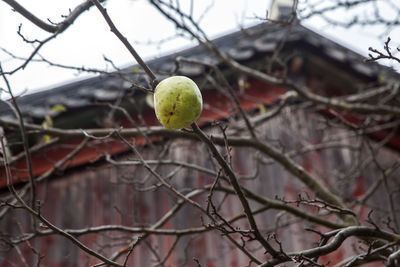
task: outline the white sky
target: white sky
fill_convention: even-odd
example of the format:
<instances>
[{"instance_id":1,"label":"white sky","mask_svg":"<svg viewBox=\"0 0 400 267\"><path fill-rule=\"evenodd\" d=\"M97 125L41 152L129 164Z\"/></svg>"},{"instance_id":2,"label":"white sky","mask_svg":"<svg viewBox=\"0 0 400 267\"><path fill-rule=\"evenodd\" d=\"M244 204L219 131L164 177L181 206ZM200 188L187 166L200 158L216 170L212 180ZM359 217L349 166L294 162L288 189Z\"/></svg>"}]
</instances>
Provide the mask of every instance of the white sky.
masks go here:
<instances>
[{"instance_id":1,"label":"white sky","mask_svg":"<svg viewBox=\"0 0 400 267\"><path fill-rule=\"evenodd\" d=\"M104 69L108 66L103 59L103 55L110 59L118 66L124 66L135 63L132 57L121 43L110 31L104 20L96 8L92 8L87 12L81 15L69 29L47 44L40 50L40 54L52 62L70 65ZM174 35L175 30L173 25L165 20L160 13L148 4L146 0L108 0L107 7L109 14L118 28L132 43L141 56L148 59L172 52L191 45L188 40L180 39L165 43L160 47L153 45L143 44L150 40L157 41ZM255 24L254 15L265 18L266 10L269 6L269 0L216 0L213 6L202 21L201 26L211 38L238 29L238 25L242 23L246 25ZM60 84L88 77L88 74L78 74L74 71L51 67L43 63L30 63L27 68L8 77L15 95L50 88ZM11 7L0 0L0 46L21 57L27 57L33 50L32 46L22 41L21 37L17 35L18 25L22 23L22 34L31 39L43 39L51 34L41 30L17 13L12 11ZM326 26L319 18L305 22L305 25L330 38L362 54L367 56L369 46L381 48L389 33L395 44L400 42L400 31L383 34L378 40L376 36L383 30L353 28L349 30ZM68 14L68 10L80 4L83 0L56 1L52 0L19 0L18 2L37 16L44 20L48 18L55 23L62 20L61 15ZM0 59L3 69L8 71L20 65L23 61L17 61L0 51ZM211 1L195 1L195 12L198 17ZM0 87L4 87L4 83L1 78ZM387 15L390 16L390 10L386 9ZM5 98L3 93L0 98Z\"/></svg>"}]
</instances>

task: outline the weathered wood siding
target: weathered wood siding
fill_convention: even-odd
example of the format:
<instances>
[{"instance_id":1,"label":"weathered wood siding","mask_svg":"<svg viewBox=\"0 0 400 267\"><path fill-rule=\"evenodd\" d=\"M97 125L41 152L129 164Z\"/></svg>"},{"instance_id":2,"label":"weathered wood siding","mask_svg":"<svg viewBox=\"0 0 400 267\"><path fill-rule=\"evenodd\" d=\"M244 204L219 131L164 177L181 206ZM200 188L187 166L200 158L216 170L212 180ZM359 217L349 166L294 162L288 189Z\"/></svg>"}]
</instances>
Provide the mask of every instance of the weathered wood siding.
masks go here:
<instances>
[{"instance_id":1,"label":"weathered wood siding","mask_svg":"<svg viewBox=\"0 0 400 267\"><path fill-rule=\"evenodd\" d=\"M70 229L78 229L107 224L148 227L162 217L178 200L175 196L163 188L155 188L140 192L137 188L145 189L158 183L143 167L115 167L108 163L97 163L69 171L53 178L49 182L38 185L38 195L42 201L42 214L57 226ZM308 153L295 157L296 161L326 184L332 191L337 192L344 200L359 196L365 192L381 174L378 167L372 161L361 169L357 167L371 155L362 140L357 137L343 139L343 144L352 145L360 144L363 148L362 152L341 148L332 148ZM252 149L235 147L231 151L234 169L242 176L251 176L241 180L241 184L265 197L296 200L300 193L305 197L309 190L279 165ZM340 127L328 127L321 116L306 112L292 112L288 107L283 114L269 121L259 128L259 136L275 146L284 148L287 152L302 148L306 145L320 143L336 136L352 134ZM202 266L246 266L249 262L248 258L236 248L217 229L202 235L182 236L172 254L163 266L197 266L193 259L198 259ZM295 223L296 218L279 211L269 210L256 216L260 229L267 234L277 228L277 236L286 251L300 250L313 247L318 240L318 236L305 231L306 227L315 227L310 223L302 221ZM32 239L28 243L44 256L41 266L65 267L70 266L91 266L99 261L79 250L68 240L58 235ZM170 146L164 159L183 161L213 169L214 165L210 161L211 157L206 151L203 144L185 140L162 143ZM151 266L156 263L156 257L148 247L152 246L163 259L175 240L175 236L159 235L145 239L133 252L127 266ZM155 170L165 177L173 173L170 181L177 189L200 187L213 182L214 177L196 171L174 166L160 166ZM78 237L84 244L109 256L119 247L110 248L105 245L138 238L138 235L119 232L109 232L100 234L90 234ZM162 228L167 229L184 229L192 227L200 227L210 221L192 206L187 204ZM34 266L36 256L25 241L17 247L0 252L0 266ZM366 206L354 209L365 217L371 207L377 207L372 216L378 221L387 217L388 198L384 188L381 185ZM20 210L12 210L13 215L2 218L0 222L2 234L16 235L29 229L29 222ZM220 214L232 216L242 213L242 209L236 197L230 196L224 200ZM377 153L379 163L383 166L389 166L399 158L399 154L386 148L380 148ZM354 254L354 247L347 241L331 258L323 258L327 261L338 262ZM145 159L157 159L161 157L160 149L145 148L141 150ZM399 188L399 173L395 172L387 179L392 186ZM193 198L205 207L207 198L206 194ZM214 198L215 204L223 199L223 193L215 193ZM116 160L136 159L134 155L124 155ZM261 259L266 259L263 250L253 252ZM234 225L244 228L248 225L244 219ZM342 173L348 173L353 170L351 177L341 178ZM400 203L400 195L396 194L396 203ZM289 226L281 227L287 222L292 222ZM251 202L253 209L259 206Z\"/></svg>"}]
</instances>

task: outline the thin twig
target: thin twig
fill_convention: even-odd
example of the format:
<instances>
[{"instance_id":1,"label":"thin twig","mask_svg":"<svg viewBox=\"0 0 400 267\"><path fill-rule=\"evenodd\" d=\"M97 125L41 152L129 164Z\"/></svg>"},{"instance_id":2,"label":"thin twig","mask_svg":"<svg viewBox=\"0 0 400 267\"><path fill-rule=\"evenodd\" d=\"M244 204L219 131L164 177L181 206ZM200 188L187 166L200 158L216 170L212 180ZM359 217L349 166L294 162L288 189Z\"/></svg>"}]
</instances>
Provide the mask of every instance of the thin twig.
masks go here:
<instances>
[{"instance_id":1,"label":"thin twig","mask_svg":"<svg viewBox=\"0 0 400 267\"><path fill-rule=\"evenodd\" d=\"M213 143L210 138L208 138L204 132L198 127L196 123L192 123L191 126L194 131L197 135L208 147L212 152L213 155L220 165L228 177L230 182L236 193L241 203L255 237L273 257L282 257L282 255L274 249L262 235L259 231L257 224L252 213L248 202L238 182L236 175L224 159Z\"/></svg>"},{"instance_id":2,"label":"thin twig","mask_svg":"<svg viewBox=\"0 0 400 267\"><path fill-rule=\"evenodd\" d=\"M98 0L90 0L98 9L100 11L110 28L110 29L124 45L139 64L144 70L151 80L151 85L153 89L155 88L158 83L158 81L155 75L152 71L143 60L126 38L121 33L115 26L108 14L106 9L100 4Z\"/></svg>"},{"instance_id":3,"label":"thin twig","mask_svg":"<svg viewBox=\"0 0 400 267\"><path fill-rule=\"evenodd\" d=\"M58 234L68 239L82 250L91 255L110 265L118 267L123 267L123 266L115 262L100 254L86 246L73 236L60 228L54 225L42 216L40 212L33 209L23 200L15 189L13 185L13 181L9 163L7 157L5 157L4 160L6 170L7 184L10 191L22 206L26 210L32 215L36 218L40 220L44 225ZM0 138L1 147L4 154L5 149L3 141L3 135Z\"/></svg>"},{"instance_id":4,"label":"thin twig","mask_svg":"<svg viewBox=\"0 0 400 267\"><path fill-rule=\"evenodd\" d=\"M11 97L12 106L14 111L17 118L20 131L25 154L26 163L27 165L29 178L30 188L30 205L33 210L36 210L36 182L34 178L33 171L31 155L29 149L29 143L22 115L12 91L11 87L5 74L2 74L3 78L5 82L9 93ZM2 67L0 62L0 73L4 73ZM34 228L36 226L35 221L33 221ZM5 160L7 157L4 153Z\"/></svg>"}]
</instances>

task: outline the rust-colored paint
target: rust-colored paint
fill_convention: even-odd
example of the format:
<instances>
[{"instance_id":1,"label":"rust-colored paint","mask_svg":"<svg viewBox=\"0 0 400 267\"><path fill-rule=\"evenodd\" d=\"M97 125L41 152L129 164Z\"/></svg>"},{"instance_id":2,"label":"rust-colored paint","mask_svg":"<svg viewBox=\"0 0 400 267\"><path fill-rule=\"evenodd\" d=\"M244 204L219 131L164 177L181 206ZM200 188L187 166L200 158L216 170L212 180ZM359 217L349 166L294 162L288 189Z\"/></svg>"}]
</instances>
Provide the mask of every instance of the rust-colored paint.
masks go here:
<instances>
[{"instance_id":1,"label":"rust-colored paint","mask_svg":"<svg viewBox=\"0 0 400 267\"><path fill-rule=\"evenodd\" d=\"M150 225L160 218L176 203L176 199L165 190L143 192L132 189L132 185L118 180L122 173L130 173L133 179L141 179L147 171L139 167L118 167L102 162L94 168L82 168L66 173L58 179L52 179L47 183L39 183L37 187L38 196L43 199L42 214L60 228L76 229L107 224L120 224L128 226ZM268 198L283 197L288 201L296 201L299 194L309 193L305 186L287 172L278 164L260 164L253 155L254 151L244 147L236 147L232 167L246 177L254 173L254 165L259 167L258 175L255 179L243 180L243 185L250 190ZM248 258L239 250L233 248L220 232L213 231L206 234L194 235L193 239L182 236L177 246L165 265L196 267L193 258L198 258L203 266L247 266ZM93 265L99 262L73 245L70 241L58 236L34 238L32 245L45 257L42 262L42 266L77 267ZM259 128L268 136L278 136L282 144L287 145L286 151L292 151L300 146L304 140L295 134L300 130L296 127L290 128L293 122L301 122L304 132L311 133L315 130L312 121L323 117L306 110L289 113L283 113ZM282 241L286 251L296 251L313 247L320 237L307 232L303 229L315 226L307 222L291 225L278 230L278 240ZM344 156L346 151L333 149L332 154L322 152L317 155L310 152L307 162L309 171L318 175L322 182L326 183L339 166L345 164ZM201 150L202 144L185 140L177 139L166 157L176 161L183 158L188 162L204 167L209 166L207 154L192 152ZM175 215L162 229L183 229L202 226L201 213L188 206ZM195 171L188 172L183 171L177 173L172 182L177 189L196 187L212 182L213 177L208 177ZM16 222L23 224L25 232L29 232L29 218L17 209L0 221L1 231L5 233L14 233L18 230ZM154 257L147 247L142 244L132 254L127 266L150 266ZM280 212L275 210L270 210L256 216L257 223L262 231L269 229L276 224L275 216ZM147 240L158 249L161 256L165 256L175 237L153 236ZM237 197L230 196L224 200L223 213L228 217L243 213ZM333 265L344 258L354 255L351 242L346 241L335 255L325 258L320 264L329 260ZM0 266L11 266L10 261L17 266L24 266L16 250L0 251ZM107 235L89 234L78 238L85 244L98 251L98 244L107 245ZM382 148L380 161L386 166L390 166L397 159L392 151ZM21 253L28 263L35 263L35 256L25 242L19 246ZM365 170L366 189L376 180L377 170ZM387 198L382 198L382 190L371 197L371 204L384 206ZM349 182L342 198L352 197L353 192L358 190L357 185ZM142 149L144 158L153 159L158 157L158 151L154 149ZM271 257L261 249L255 252L259 260L266 260ZM234 224L242 229L249 229L245 219ZM165 175L170 172L169 166L160 166L159 173ZM363 208L360 222L364 223L369 210ZM105 248L104 253L109 256L121 247L115 247L111 250ZM194 199L203 205L207 198L207 194ZM376 216L385 217L385 211L378 210ZM109 237L121 236L125 234L114 232ZM316 227L322 232L330 231L323 227ZM310 164L311 161L321 162L325 165ZM315 208L303 207L307 211L315 211ZM223 195L214 195L216 201ZM126 234L126 237L134 237L134 234ZM307 113L308 117L300 114ZM125 156L118 159L125 160Z\"/></svg>"},{"instance_id":2,"label":"rust-colored paint","mask_svg":"<svg viewBox=\"0 0 400 267\"><path fill-rule=\"evenodd\" d=\"M355 199L356 199L363 196L365 194L367 186L366 186L365 182L365 178L362 176L357 179L355 179L355 185L353 190L353 194L352 194Z\"/></svg>"},{"instance_id":3,"label":"rust-colored paint","mask_svg":"<svg viewBox=\"0 0 400 267\"><path fill-rule=\"evenodd\" d=\"M222 119L231 115L231 110L234 111L234 106L228 97L217 91L211 90L203 91L203 100L206 104L197 124L203 125L213 121ZM243 109L247 111L255 108L262 103L267 104L271 104L275 102L281 94L285 93L285 89L256 81L250 81L250 86L246 91L246 98L240 97L240 102ZM66 141L47 150L32 154L33 175L36 177L53 168L55 162L59 161L72 151L72 147L78 145L80 141L75 139ZM79 166L91 162L95 161L102 157L106 153L113 155L125 152L130 149L120 141L108 141L104 144L99 144L94 147L87 147L71 160L62 167L67 168ZM22 160L13 165L13 175L14 183L25 181L29 179L28 173L26 171L26 160ZM159 125L153 110L148 110L141 115L149 126ZM1 173L0 188L6 187L4 168ZM121 124L124 127L130 127L128 121L122 121ZM138 138L136 141L139 145L144 143L144 138Z\"/></svg>"},{"instance_id":4,"label":"rust-colored paint","mask_svg":"<svg viewBox=\"0 0 400 267\"><path fill-rule=\"evenodd\" d=\"M287 92L284 88L271 85L253 79L248 82L249 86L246 90L246 97L239 97L242 108L246 111L251 110L257 107L261 104L272 104L276 102L283 93ZM203 92L204 108L198 123L201 126L213 121L222 119L231 116L232 112L236 112L235 108L231 100L220 92L215 90L208 90ZM72 151L72 147L76 146L81 141L76 139L66 141L47 150L32 154L33 175L36 177L53 168L55 162L59 161ZM71 160L62 167L67 168L83 165L87 163L96 161L106 153L114 155L128 151L130 149L120 141L114 141L110 140L103 144L99 144L94 147L87 147ZM28 180L28 174L26 171L26 160L22 160L12 166L14 183ZM154 114L153 110L148 110L142 114L147 125L153 126L159 124ZM387 145L397 150L400 150L400 135L394 135L387 141ZM363 120L360 116L356 116L351 114L346 114L341 116L354 125L360 125ZM370 134L371 137L377 140L382 140L390 134L386 131L382 130ZM6 187L5 169L1 170L0 188ZM321 112L325 115L332 117L338 116L337 112L331 109L328 109ZM122 127L131 127L127 120L121 122ZM139 145L144 143L144 138L138 138L136 141ZM307 169L307 162L304 167ZM69 145L68 149L65 145Z\"/></svg>"},{"instance_id":5,"label":"rust-colored paint","mask_svg":"<svg viewBox=\"0 0 400 267\"><path fill-rule=\"evenodd\" d=\"M380 141L390 136L390 139L386 140L386 144L387 146L400 151L400 134L396 134L392 135L389 131L383 130L379 130L377 131L373 131L375 132L369 134L370 137L378 141ZM356 127L362 124L365 120L365 116L346 113L344 114L340 114L340 117L346 120L346 124L347 123ZM339 116L338 112L332 109L327 109L322 111L323 114L328 116L331 117L337 117ZM375 125L379 127L379 124Z\"/></svg>"}]
</instances>

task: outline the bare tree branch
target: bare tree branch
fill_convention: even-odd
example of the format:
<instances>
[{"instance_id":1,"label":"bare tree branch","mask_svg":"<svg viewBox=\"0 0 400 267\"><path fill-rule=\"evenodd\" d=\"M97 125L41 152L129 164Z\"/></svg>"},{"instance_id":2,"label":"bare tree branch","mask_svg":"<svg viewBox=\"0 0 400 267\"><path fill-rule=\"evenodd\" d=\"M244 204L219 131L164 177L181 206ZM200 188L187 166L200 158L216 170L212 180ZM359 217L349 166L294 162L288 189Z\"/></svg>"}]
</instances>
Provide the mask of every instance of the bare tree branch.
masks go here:
<instances>
[{"instance_id":1,"label":"bare tree branch","mask_svg":"<svg viewBox=\"0 0 400 267\"><path fill-rule=\"evenodd\" d=\"M103 16L110 28L110 29L124 45L139 64L144 70L151 80L151 85L154 89L158 83L158 81L155 75L139 55L133 47L129 42L126 37L123 36L120 32L115 26L108 14L105 8L100 4L98 0L90 0L99 10Z\"/></svg>"},{"instance_id":2,"label":"bare tree branch","mask_svg":"<svg viewBox=\"0 0 400 267\"><path fill-rule=\"evenodd\" d=\"M81 14L89 9L93 5L90 1L86 1L76 7L70 13L62 22L55 24L50 24L44 21L37 17L28 10L26 9L16 1L12 0L2 0L6 3L12 7L16 11L22 15L27 19L40 28L50 33L56 33L58 34L66 30ZM100 2L104 2L106 0L100 0Z\"/></svg>"}]
</instances>

